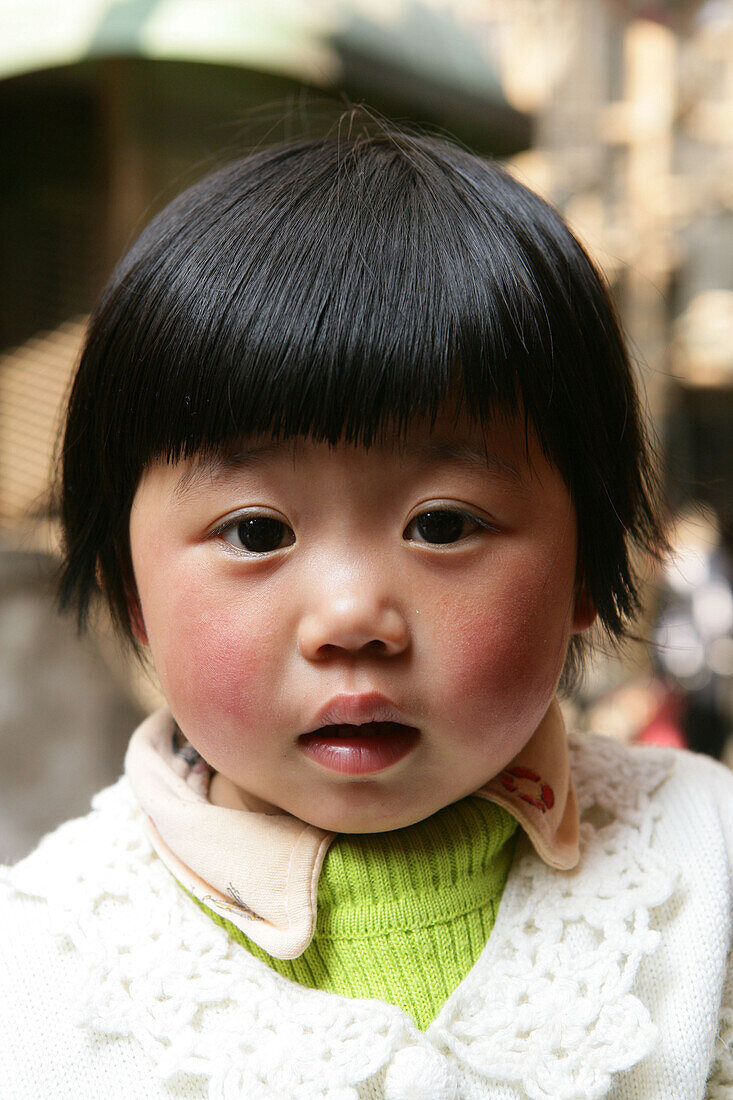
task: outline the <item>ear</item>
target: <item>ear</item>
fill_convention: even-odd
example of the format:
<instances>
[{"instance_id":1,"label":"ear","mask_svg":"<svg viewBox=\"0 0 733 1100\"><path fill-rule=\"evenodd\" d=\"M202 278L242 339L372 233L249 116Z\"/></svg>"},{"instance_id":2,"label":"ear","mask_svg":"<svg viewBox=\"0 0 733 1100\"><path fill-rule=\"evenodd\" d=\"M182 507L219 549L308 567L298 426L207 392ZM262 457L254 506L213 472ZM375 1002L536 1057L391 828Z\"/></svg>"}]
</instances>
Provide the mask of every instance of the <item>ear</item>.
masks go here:
<instances>
[{"instance_id":1,"label":"ear","mask_svg":"<svg viewBox=\"0 0 733 1100\"><path fill-rule=\"evenodd\" d=\"M138 644L145 646L149 646L149 641L142 613L142 610L137 593L128 596L128 610L133 636Z\"/></svg>"},{"instance_id":2,"label":"ear","mask_svg":"<svg viewBox=\"0 0 733 1100\"><path fill-rule=\"evenodd\" d=\"M124 581L127 606L133 637L138 644L148 647L149 643L139 599L134 581L129 580ZM107 599L108 593L100 558L98 556L95 569L95 575L98 586Z\"/></svg>"},{"instance_id":3,"label":"ear","mask_svg":"<svg viewBox=\"0 0 733 1100\"><path fill-rule=\"evenodd\" d=\"M585 584L581 584L576 591L573 613L572 626L572 634L578 634L588 630L593 624L597 616L597 612L587 587Z\"/></svg>"}]
</instances>

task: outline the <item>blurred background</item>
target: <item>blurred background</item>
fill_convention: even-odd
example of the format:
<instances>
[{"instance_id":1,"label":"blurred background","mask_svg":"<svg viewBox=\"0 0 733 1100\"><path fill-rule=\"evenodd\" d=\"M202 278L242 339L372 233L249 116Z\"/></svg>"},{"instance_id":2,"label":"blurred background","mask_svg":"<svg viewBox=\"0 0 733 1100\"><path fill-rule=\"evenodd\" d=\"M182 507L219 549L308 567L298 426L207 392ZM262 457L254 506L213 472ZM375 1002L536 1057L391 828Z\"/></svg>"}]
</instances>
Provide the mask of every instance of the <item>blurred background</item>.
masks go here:
<instances>
[{"instance_id":1,"label":"blurred background","mask_svg":"<svg viewBox=\"0 0 733 1100\"><path fill-rule=\"evenodd\" d=\"M119 775L126 742L137 720L160 701L155 684L120 651L102 617L85 639L55 611L52 582L58 536L48 492L58 441L59 419L90 309L115 262L150 217L180 190L220 163L259 142L329 129L347 104L364 102L391 119L438 128L482 153L502 158L519 177L559 207L606 275L625 325L661 450L674 556L662 570L647 568L647 610L638 641L619 654L597 651L578 697L566 704L570 721L628 739L683 745L730 761L733 720L733 596L731 591L733 404L733 0L268 0L0 0L0 266L0 862L23 856L46 829L87 808L90 794Z\"/></svg>"}]
</instances>

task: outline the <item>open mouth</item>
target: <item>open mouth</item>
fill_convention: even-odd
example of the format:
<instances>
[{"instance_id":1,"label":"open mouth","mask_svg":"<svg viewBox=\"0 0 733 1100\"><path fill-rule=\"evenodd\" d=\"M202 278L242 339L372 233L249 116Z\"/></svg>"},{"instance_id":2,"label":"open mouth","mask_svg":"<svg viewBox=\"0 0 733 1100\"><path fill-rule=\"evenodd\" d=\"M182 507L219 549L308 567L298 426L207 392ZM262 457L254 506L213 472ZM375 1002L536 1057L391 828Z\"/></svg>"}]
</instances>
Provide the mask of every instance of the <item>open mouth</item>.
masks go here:
<instances>
[{"instance_id":1,"label":"open mouth","mask_svg":"<svg viewBox=\"0 0 733 1100\"><path fill-rule=\"evenodd\" d=\"M342 723L325 725L309 733L302 735L302 738L321 736L335 739L374 736L394 736L400 733L414 728L395 721L386 721L380 722L374 721L360 724Z\"/></svg>"},{"instance_id":2,"label":"open mouth","mask_svg":"<svg viewBox=\"0 0 733 1100\"><path fill-rule=\"evenodd\" d=\"M358 724L342 723L325 725L298 737L299 746L306 756L327 769L345 775L366 775L382 771L405 757L417 743L420 734L417 728L393 721L374 721Z\"/></svg>"}]
</instances>

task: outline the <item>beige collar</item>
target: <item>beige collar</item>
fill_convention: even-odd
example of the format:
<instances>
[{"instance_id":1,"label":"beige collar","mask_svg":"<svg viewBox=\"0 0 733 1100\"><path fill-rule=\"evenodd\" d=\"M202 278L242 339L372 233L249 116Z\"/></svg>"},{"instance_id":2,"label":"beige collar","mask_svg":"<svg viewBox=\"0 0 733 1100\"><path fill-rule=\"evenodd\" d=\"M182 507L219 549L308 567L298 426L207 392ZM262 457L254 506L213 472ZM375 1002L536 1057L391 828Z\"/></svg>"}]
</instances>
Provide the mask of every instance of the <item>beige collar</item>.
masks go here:
<instances>
[{"instance_id":1,"label":"beige collar","mask_svg":"<svg viewBox=\"0 0 733 1100\"><path fill-rule=\"evenodd\" d=\"M252 808L255 804L220 776L212 776L209 767L179 735L170 711L163 709L150 716L132 735L124 769L146 818L147 830L153 847L176 879L200 901L232 922L267 953L282 959L298 957L308 947L315 928L318 879L325 854L336 834L307 824L285 812ZM542 859L557 870L568 870L578 863L578 811L570 772L565 730L559 706L554 700L529 742L501 772L475 794L504 807L517 819Z\"/></svg>"}]
</instances>

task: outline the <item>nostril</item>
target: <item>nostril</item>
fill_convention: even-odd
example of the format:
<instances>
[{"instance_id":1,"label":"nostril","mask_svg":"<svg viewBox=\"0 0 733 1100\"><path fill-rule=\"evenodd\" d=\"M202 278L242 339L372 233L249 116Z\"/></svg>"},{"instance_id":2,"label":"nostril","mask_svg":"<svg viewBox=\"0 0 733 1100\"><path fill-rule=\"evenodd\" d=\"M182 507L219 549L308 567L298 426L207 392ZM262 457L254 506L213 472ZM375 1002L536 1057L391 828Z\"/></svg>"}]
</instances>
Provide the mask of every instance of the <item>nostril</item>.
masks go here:
<instances>
[{"instance_id":1,"label":"nostril","mask_svg":"<svg viewBox=\"0 0 733 1100\"><path fill-rule=\"evenodd\" d=\"M383 610L378 607L362 606L355 601L325 604L312 613L305 616L299 625L298 634L298 646L302 655L311 660L323 660L345 652L384 657L398 654L406 648L409 636L407 625L402 616L393 609Z\"/></svg>"},{"instance_id":2,"label":"nostril","mask_svg":"<svg viewBox=\"0 0 733 1100\"><path fill-rule=\"evenodd\" d=\"M373 639L359 646L342 646L331 643L324 643L318 649L319 654L325 657L338 653L342 653L346 648L380 654L387 652L387 645L382 639Z\"/></svg>"}]
</instances>

